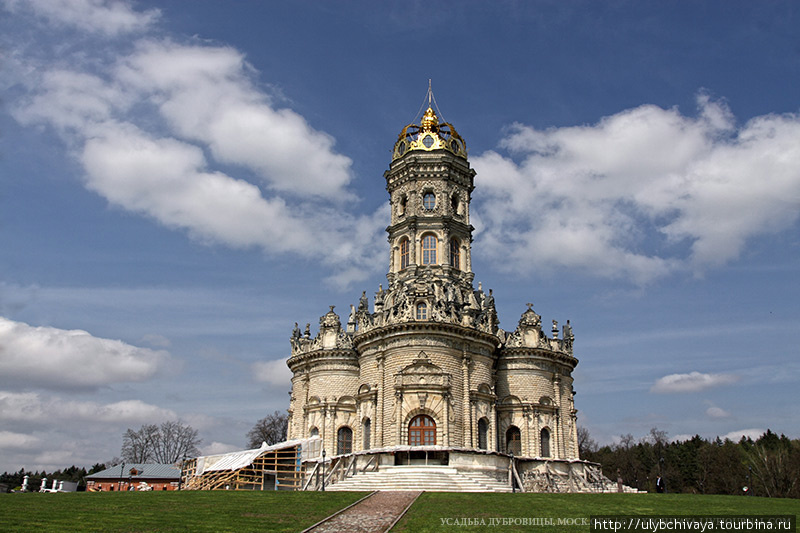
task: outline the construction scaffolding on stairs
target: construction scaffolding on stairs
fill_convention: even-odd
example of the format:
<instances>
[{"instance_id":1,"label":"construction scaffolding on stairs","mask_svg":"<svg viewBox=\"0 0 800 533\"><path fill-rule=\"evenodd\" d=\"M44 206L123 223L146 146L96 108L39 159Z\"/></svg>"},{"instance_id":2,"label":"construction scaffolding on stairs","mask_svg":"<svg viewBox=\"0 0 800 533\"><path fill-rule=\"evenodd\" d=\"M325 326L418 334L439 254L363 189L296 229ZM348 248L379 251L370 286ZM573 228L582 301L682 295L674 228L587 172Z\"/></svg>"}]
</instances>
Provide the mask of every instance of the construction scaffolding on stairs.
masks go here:
<instances>
[{"instance_id":1,"label":"construction scaffolding on stairs","mask_svg":"<svg viewBox=\"0 0 800 533\"><path fill-rule=\"evenodd\" d=\"M265 443L259 448L223 454L204 456L186 460L183 464L182 473L182 489L187 490L301 490L304 476L304 463L319 456L320 440L317 436L309 439L286 441L269 446Z\"/></svg>"}]
</instances>

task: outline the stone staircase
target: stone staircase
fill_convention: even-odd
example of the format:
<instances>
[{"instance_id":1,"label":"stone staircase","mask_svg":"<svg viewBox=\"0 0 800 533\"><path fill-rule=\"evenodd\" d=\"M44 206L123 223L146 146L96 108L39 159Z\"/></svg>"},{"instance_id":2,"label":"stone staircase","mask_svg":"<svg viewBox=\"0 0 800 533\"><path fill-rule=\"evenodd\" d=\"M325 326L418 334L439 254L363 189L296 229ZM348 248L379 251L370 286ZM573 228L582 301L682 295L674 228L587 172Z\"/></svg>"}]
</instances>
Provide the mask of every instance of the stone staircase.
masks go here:
<instances>
[{"instance_id":1,"label":"stone staircase","mask_svg":"<svg viewBox=\"0 0 800 533\"><path fill-rule=\"evenodd\" d=\"M511 487L506 483L500 482L488 475L477 472L470 472L460 471L450 466L382 466L379 471L358 473L334 484L326 486L326 490L335 491L412 491L447 492L512 492Z\"/></svg>"}]
</instances>

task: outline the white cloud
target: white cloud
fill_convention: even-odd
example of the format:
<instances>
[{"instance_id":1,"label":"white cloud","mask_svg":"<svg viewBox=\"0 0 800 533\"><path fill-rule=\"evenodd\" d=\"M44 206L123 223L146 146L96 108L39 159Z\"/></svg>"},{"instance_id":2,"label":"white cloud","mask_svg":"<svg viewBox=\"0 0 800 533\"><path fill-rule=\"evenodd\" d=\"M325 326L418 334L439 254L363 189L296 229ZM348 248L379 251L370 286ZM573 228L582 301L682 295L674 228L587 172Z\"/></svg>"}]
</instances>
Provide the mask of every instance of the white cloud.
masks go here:
<instances>
[{"instance_id":1,"label":"white cloud","mask_svg":"<svg viewBox=\"0 0 800 533\"><path fill-rule=\"evenodd\" d=\"M750 429L745 429L733 431L721 436L722 440L728 439L732 441L737 442L743 437L752 439L756 440L763 435L766 431L765 429L753 428L748 428Z\"/></svg>"},{"instance_id":2,"label":"white cloud","mask_svg":"<svg viewBox=\"0 0 800 533\"><path fill-rule=\"evenodd\" d=\"M82 330L64 330L51 327L35 327L0 317L0 385L7 387L21 387L38 386L55 389L97 388L112 383L142 381L153 377L171 358L167 352L132 346L121 341L95 337Z\"/></svg>"},{"instance_id":3,"label":"white cloud","mask_svg":"<svg viewBox=\"0 0 800 533\"><path fill-rule=\"evenodd\" d=\"M286 363L286 359L279 359L275 360L254 363L251 367L254 379L259 382L261 382L276 386L287 386L291 383L292 374Z\"/></svg>"},{"instance_id":4,"label":"white cloud","mask_svg":"<svg viewBox=\"0 0 800 533\"><path fill-rule=\"evenodd\" d=\"M211 455L225 454L228 453L242 450L242 447L218 442L213 442L207 446L203 447L201 453L206 456Z\"/></svg>"},{"instance_id":5,"label":"white cloud","mask_svg":"<svg viewBox=\"0 0 800 533\"><path fill-rule=\"evenodd\" d=\"M170 228L182 230L198 241L242 248L259 247L270 253L290 254L319 261L331 267L330 282L342 286L363 278L381 265L385 254L383 236L386 212L383 206L370 215L355 216L344 213L338 205L356 197L346 188L352 178L350 158L334 152L332 137L311 127L304 118L291 110L277 108L271 96L253 83L253 71L239 51L226 47L176 44L166 41L137 41L131 52L104 64L104 69L66 69L45 64L19 78L30 90L16 103L13 114L24 125L50 125L60 134L85 170L85 186L118 207L147 216ZM215 169L218 164L238 166L246 176L255 175L258 185Z\"/></svg>"},{"instance_id":6,"label":"white cloud","mask_svg":"<svg viewBox=\"0 0 800 533\"><path fill-rule=\"evenodd\" d=\"M86 32L113 36L142 31L146 29L160 17L160 10L152 9L142 12L134 11L127 2L120 0L4 0L5 7L13 12L23 9L32 11L36 15L43 18L49 23L55 26L70 26Z\"/></svg>"},{"instance_id":7,"label":"white cloud","mask_svg":"<svg viewBox=\"0 0 800 533\"><path fill-rule=\"evenodd\" d=\"M706 414L710 417L715 418L726 418L731 416L730 413L721 408L715 406L711 406L706 410Z\"/></svg>"},{"instance_id":8,"label":"white cloud","mask_svg":"<svg viewBox=\"0 0 800 533\"><path fill-rule=\"evenodd\" d=\"M49 397L36 393L18 393L0 390L0 419L8 423L13 422L45 426L70 422L79 422L83 424L124 424L133 425L177 419L175 411L162 408L136 400L127 400L107 404L83 401L68 401L58 397Z\"/></svg>"},{"instance_id":9,"label":"white cloud","mask_svg":"<svg viewBox=\"0 0 800 533\"><path fill-rule=\"evenodd\" d=\"M40 443L40 439L31 435L6 431L0 431L0 450L7 449L27 449Z\"/></svg>"},{"instance_id":10,"label":"white cloud","mask_svg":"<svg viewBox=\"0 0 800 533\"><path fill-rule=\"evenodd\" d=\"M658 379L649 391L656 393L674 393L697 392L721 385L725 385L733 383L739 380L739 377L731 374L712 374L702 373L694 371L688 374L671 374Z\"/></svg>"},{"instance_id":11,"label":"white cloud","mask_svg":"<svg viewBox=\"0 0 800 533\"><path fill-rule=\"evenodd\" d=\"M310 127L303 117L289 109L278 109L267 94L258 90L250 81L250 70L242 54L230 47L218 47L183 45L167 42L141 42L135 53L123 59L116 78L128 86L137 88L158 102L159 110L177 136L207 145L216 160L245 166L257 172L270 188L298 195L316 196L339 201L352 197L342 188L351 181L350 159L333 151L334 138Z\"/></svg>"},{"instance_id":12,"label":"white cloud","mask_svg":"<svg viewBox=\"0 0 800 533\"><path fill-rule=\"evenodd\" d=\"M727 106L700 95L698 117L686 117L677 110L645 105L605 118L595 125L538 130L516 123L501 144L509 156L490 151L472 159L485 199L479 210L485 226L481 249L490 255L503 250L510 267L520 271L561 267L581 269L605 277L629 277L639 285L683 268L699 272L737 257L749 238L786 229L798 220L800 201L800 117L796 115L769 115L754 118L738 128Z\"/></svg>"}]
</instances>

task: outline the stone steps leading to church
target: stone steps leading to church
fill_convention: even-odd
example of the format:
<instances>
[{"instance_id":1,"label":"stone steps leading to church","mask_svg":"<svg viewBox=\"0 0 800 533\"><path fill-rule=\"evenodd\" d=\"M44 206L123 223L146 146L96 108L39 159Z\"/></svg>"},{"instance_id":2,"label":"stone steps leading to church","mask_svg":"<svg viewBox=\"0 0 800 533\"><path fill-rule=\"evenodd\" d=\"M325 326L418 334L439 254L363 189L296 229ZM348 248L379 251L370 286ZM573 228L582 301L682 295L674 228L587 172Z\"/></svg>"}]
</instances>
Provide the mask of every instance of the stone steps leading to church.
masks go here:
<instances>
[{"instance_id":1,"label":"stone steps leading to church","mask_svg":"<svg viewBox=\"0 0 800 533\"><path fill-rule=\"evenodd\" d=\"M357 491L374 490L393 491L422 490L432 492L511 492L511 488L505 484L496 480L485 474L459 471L453 467L439 466L387 466L376 472L362 472L329 486L325 490L340 491Z\"/></svg>"}]
</instances>

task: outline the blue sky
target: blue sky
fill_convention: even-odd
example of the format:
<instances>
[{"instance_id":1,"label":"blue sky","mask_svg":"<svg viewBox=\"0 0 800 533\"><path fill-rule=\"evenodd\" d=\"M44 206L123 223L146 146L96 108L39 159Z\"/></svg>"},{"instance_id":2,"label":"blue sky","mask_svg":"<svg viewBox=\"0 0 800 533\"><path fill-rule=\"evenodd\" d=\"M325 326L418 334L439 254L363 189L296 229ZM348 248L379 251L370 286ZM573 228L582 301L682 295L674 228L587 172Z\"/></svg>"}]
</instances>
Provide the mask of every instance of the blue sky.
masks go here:
<instances>
[{"instance_id":1,"label":"blue sky","mask_svg":"<svg viewBox=\"0 0 800 533\"><path fill-rule=\"evenodd\" d=\"M475 280L494 290L502 329L513 330L528 301L545 320L572 321L580 363L575 373L579 420L600 443L630 433L639 438L656 426L673 437L757 435L767 428L799 438L800 206L800 10L795 2L353 2L137 2L90 0L2 0L0 157L0 471L88 465L117 456L127 427L178 418L200 429L205 454L242 449L248 429L264 414L289 407L288 340L294 321L315 325L331 304L341 313L386 280L388 212L384 178L396 134L414 119L431 80L440 111L465 139L477 174L473 203Z\"/></svg>"}]
</instances>

